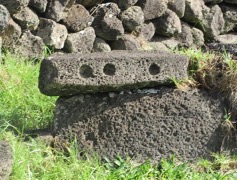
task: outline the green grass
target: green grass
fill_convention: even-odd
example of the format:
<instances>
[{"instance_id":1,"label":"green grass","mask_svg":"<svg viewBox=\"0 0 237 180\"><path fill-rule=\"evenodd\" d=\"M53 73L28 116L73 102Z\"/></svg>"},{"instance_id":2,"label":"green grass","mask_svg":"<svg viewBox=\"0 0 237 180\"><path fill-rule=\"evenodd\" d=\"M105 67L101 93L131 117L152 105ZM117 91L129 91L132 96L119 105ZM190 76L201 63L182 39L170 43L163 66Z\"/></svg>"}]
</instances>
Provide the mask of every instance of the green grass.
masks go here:
<instances>
[{"instance_id":1,"label":"green grass","mask_svg":"<svg viewBox=\"0 0 237 180\"><path fill-rule=\"evenodd\" d=\"M219 155L213 155L214 161L200 160L195 163L187 162L185 163L177 161L173 156L169 159L163 160L158 164L154 164L148 161L141 164L136 163L130 159L125 160L118 158L111 161L106 159L102 160L95 155L94 157L80 156L75 145L72 143L68 150L69 154L66 155L43 142L39 139L34 139L30 138L26 141L26 136L22 130L45 128L52 125L53 111L56 97L48 97L41 94L38 89L38 77L40 64L29 62L9 54L5 54L0 65L0 99L1 103L0 110L0 139L8 141L13 149L14 163L13 171L11 175L10 179L15 180L37 179L50 180L91 180L95 179L101 180L106 179L110 180L121 179L134 180L151 179L174 180L179 179L186 180L194 179L198 180L223 179L237 179L237 156ZM192 51L188 54L192 59L196 59L193 69L197 71L203 65L199 60L207 57L202 54L196 54Z\"/></svg>"}]
</instances>

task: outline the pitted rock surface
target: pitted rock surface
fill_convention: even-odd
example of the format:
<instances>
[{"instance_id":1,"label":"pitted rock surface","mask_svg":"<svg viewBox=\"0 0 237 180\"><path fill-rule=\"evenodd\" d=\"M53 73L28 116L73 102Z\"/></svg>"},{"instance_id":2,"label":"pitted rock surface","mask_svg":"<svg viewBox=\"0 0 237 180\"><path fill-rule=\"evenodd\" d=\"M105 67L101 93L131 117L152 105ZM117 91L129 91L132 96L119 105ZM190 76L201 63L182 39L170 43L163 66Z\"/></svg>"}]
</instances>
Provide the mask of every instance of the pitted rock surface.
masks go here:
<instances>
[{"instance_id":1,"label":"pitted rock surface","mask_svg":"<svg viewBox=\"0 0 237 180\"><path fill-rule=\"evenodd\" d=\"M3 180L7 180L9 179L9 175L11 174L13 164L13 160L12 151L8 143L0 140L0 179Z\"/></svg>"},{"instance_id":2,"label":"pitted rock surface","mask_svg":"<svg viewBox=\"0 0 237 180\"><path fill-rule=\"evenodd\" d=\"M227 107L222 95L196 89L183 91L171 88L164 88L160 89L140 89L132 91L116 92L80 95L69 97L60 97L56 104L54 127L59 143L74 139L76 137L79 147L86 150L92 149L96 151L99 155L113 158L118 155L125 157L129 156L134 158L138 161L143 161L150 158L156 161L174 154L180 159L185 160L192 160L202 157L208 158L212 152L218 152L225 134L222 130L221 125L224 120L224 109Z\"/></svg>"},{"instance_id":3,"label":"pitted rock surface","mask_svg":"<svg viewBox=\"0 0 237 180\"><path fill-rule=\"evenodd\" d=\"M175 78L179 80L187 78L187 71L188 61L187 57L166 52L160 51L151 52L127 51L113 51L106 53L106 52L86 54L77 53L79 54L58 55L52 56L43 60L41 65L39 81L39 87L42 93L49 95L54 95L65 96L74 95L80 93L101 92L116 91L126 89L132 89L142 87L150 87L158 85L163 85L172 84L169 78Z\"/></svg>"}]
</instances>

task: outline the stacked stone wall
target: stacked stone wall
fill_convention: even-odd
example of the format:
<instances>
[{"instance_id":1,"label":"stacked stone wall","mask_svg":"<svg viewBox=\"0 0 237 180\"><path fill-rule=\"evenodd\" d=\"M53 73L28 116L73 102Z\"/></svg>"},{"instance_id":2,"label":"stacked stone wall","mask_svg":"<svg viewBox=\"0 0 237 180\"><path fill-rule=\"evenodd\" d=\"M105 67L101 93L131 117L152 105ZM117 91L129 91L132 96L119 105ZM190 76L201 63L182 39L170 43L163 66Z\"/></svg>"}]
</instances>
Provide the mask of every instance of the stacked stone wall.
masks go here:
<instances>
[{"instance_id":1,"label":"stacked stone wall","mask_svg":"<svg viewBox=\"0 0 237 180\"><path fill-rule=\"evenodd\" d=\"M237 36L235 33L237 30L237 0L140 0L40 0L0 0L0 36L2 39L2 46L11 51L15 51L29 58L43 58L45 45L55 50L69 53L74 52L88 53L93 52L107 52L113 50L153 50L157 49L162 50L179 46L192 47L201 47L205 42L214 41L224 43L237 43Z\"/></svg>"}]
</instances>

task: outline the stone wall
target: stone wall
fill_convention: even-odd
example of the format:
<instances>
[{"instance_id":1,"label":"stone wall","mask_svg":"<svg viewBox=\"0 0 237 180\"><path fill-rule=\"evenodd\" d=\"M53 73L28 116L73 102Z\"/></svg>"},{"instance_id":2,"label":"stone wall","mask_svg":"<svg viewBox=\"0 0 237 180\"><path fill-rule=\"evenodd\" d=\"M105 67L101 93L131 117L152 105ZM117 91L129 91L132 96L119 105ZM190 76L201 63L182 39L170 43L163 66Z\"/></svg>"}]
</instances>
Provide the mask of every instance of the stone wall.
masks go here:
<instances>
[{"instance_id":1,"label":"stone wall","mask_svg":"<svg viewBox=\"0 0 237 180\"><path fill-rule=\"evenodd\" d=\"M2 39L2 46L10 50L17 52L29 58L43 58L45 45L49 46L56 51L70 52L80 52L84 53L117 50L137 50L141 49L148 50L173 48L179 45L189 47L198 47L203 45L204 41L215 41L223 43L237 43L237 35L233 32L237 31L237 0L135 0L48 0L0 0L0 35Z\"/></svg>"}]
</instances>

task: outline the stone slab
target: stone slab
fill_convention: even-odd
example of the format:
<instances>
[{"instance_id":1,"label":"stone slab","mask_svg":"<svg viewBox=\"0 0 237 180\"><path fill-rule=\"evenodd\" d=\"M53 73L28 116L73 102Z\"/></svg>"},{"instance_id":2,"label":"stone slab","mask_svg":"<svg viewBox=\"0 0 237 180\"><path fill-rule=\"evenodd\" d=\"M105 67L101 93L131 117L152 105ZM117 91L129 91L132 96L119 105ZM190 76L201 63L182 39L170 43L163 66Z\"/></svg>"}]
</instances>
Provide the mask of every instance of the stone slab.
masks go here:
<instances>
[{"instance_id":1,"label":"stone slab","mask_svg":"<svg viewBox=\"0 0 237 180\"><path fill-rule=\"evenodd\" d=\"M100 92L117 91L125 89L134 89L144 87L151 87L159 85L169 85L173 83L169 78L175 78L179 80L187 78L187 71L188 61L187 57L166 52L160 51L153 52L125 51L113 51L111 52L102 52L86 54L80 54L57 55L49 57L43 60L40 68L39 85L40 91L44 94L52 96L68 96L83 93L91 93Z\"/></svg>"},{"instance_id":2,"label":"stone slab","mask_svg":"<svg viewBox=\"0 0 237 180\"><path fill-rule=\"evenodd\" d=\"M224 121L225 109L228 109L226 101L221 94L214 94L204 90L192 89L184 91L171 88L157 88L155 89L140 89L131 91L127 91L81 95L69 97L61 97L57 100L54 121L54 128L58 141L59 146L69 141L77 139L79 147L87 151L93 150L103 157L113 158L118 155L124 157L131 156L137 161L143 161L148 158L157 162L162 158L166 158L174 154L179 160L194 160L201 157L209 159L211 152L220 152L223 139L226 134L223 127Z\"/></svg>"}]
</instances>

